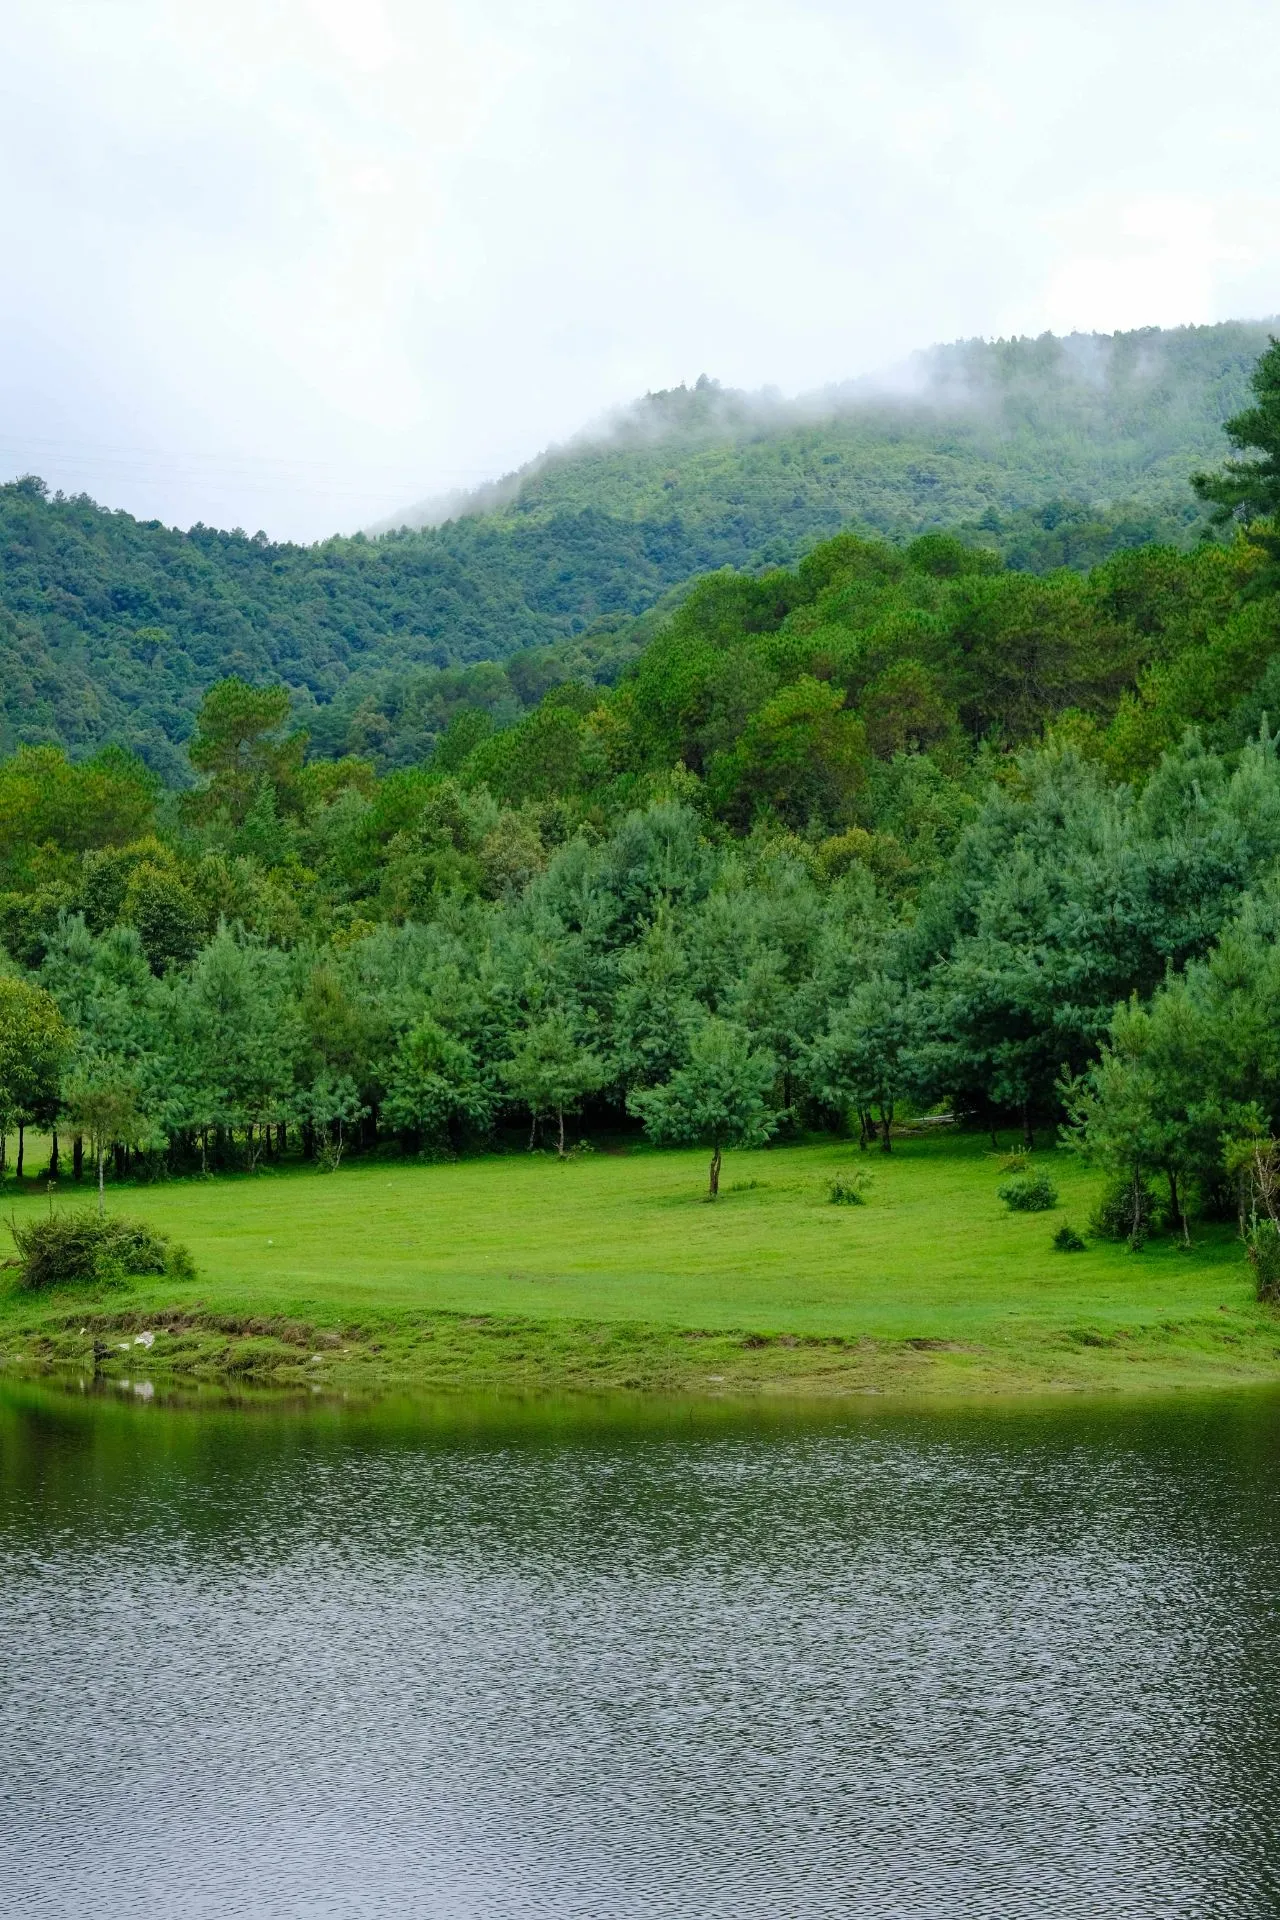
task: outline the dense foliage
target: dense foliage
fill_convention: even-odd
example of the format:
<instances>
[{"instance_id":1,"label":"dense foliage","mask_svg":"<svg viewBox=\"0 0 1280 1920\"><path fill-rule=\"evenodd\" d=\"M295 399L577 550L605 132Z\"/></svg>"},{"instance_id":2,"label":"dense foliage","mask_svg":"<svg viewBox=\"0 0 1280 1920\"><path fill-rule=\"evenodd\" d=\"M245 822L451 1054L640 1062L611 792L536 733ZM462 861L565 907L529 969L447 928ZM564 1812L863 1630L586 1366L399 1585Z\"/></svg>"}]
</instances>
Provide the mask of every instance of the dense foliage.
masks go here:
<instances>
[{"instance_id":1,"label":"dense foliage","mask_svg":"<svg viewBox=\"0 0 1280 1920\"><path fill-rule=\"evenodd\" d=\"M309 757L284 688L221 680L201 700L189 751L199 784L176 794L116 747L77 763L52 746L21 748L0 770L0 1121L69 1128L103 1167L256 1167L296 1142L327 1165L376 1146L454 1154L511 1124L566 1151L566 1115L710 1148L712 1193L725 1147L845 1124L888 1152L903 1109L943 1109L990 1127L1016 1121L1027 1141L1058 1123L1114 1180L1096 1227L1139 1243L1160 1216L1184 1233L1195 1207L1238 1213L1261 1275L1280 1229L1280 1061L1272 1015L1280 985L1280 758L1271 722L1280 689L1280 611L1267 521L1245 515L1233 543L1121 552L1087 574L1009 571L995 554L934 532L902 546L840 534L789 569L709 575L684 596L615 686L559 679L512 725L462 700L428 760L384 775L365 757ZM1231 424L1237 447L1280 454L1280 427L1262 409ZM1009 1205L1053 1204L1044 1181L1019 1175ZM1277 345L1255 375L1262 395L1280 367Z\"/></svg>"},{"instance_id":2,"label":"dense foliage","mask_svg":"<svg viewBox=\"0 0 1280 1920\"><path fill-rule=\"evenodd\" d=\"M190 778L183 748L204 692L224 676L284 684L318 754L362 753L383 769L421 760L462 705L478 706L500 726L519 716L558 677L611 682L649 635L631 622L699 571L787 563L846 526L905 539L925 530L961 528L1019 569L1084 568L1150 539L1182 540L1202 517L1185 483L1192 468L1216 454L1223 420L1246 398L1248 368L1265 342L1258 327L1228 326L1092 338L968 344L927 358L913 392L891 403L851 390L822 395L798 410L701 387L650 397L605 438L574 445L516 478L500 497L437 527L299 546L198 526L185 533L102 509L86 498L52 498L31 478L0 488L0 752L24 744L60 744L78 758L110 742L135 750L170 783Z\"/></svg>"}]
</instances>

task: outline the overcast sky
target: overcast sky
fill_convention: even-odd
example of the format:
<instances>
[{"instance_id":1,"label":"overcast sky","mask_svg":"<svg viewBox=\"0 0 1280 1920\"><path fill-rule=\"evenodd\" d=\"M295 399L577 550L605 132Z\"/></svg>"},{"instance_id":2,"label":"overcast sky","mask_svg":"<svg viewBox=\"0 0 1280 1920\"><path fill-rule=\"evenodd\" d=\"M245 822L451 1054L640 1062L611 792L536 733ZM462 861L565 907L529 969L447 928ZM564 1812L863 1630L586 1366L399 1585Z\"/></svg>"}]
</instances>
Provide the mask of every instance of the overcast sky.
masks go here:
<instances>
[{"instance_id":1,"label":"overcast sky","mask_svg":"<svg viewBox=\"0 0 1280 1920\"><path fill-rule=\"evenodd\" d=\"M1250 317L1280 310L1280 9L1267 0L643 0L6 0L0 85L0 466L182 525L198 519L306 539L364 523L423 496L502 473L616 403L708 372L729 384L797 391L882 367L937 339Z\"/></svg>"}]
</instances>

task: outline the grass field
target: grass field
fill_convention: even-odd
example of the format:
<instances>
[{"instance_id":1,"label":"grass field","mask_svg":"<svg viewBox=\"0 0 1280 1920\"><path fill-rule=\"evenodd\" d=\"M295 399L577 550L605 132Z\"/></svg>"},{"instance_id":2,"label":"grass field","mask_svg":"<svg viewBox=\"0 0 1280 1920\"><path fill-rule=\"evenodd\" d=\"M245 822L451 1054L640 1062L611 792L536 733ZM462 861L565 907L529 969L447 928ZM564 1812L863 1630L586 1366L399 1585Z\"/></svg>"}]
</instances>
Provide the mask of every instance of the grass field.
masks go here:
<instances>
[{"instance_id":1,"label":"grass field","mask_svg":"<svg viewBox=\"0 0 1280 1920\"><path fill-rule=\"evenodd\" d=\"M984 1137L905 1138L890 1158L831 1143L728 1156L720 1201L705 1201L705 1155L636 1150L557 1160L509 1154L438 1166L379 1159L350 1162L333 1176L299 1166L278 1172L108 1189L109 1208L142 1216L188 1244L199 1271L194 1283L150 1280L75 1296L22 1294L11 1279L0 1294L0 1352L9 1366L92 1366L96 1338L98 1371L269 1379L277 1384L638 1387L715 1392L767 1388L820 1392L901 1389L956 1392L1065 1387L1157 1387L1280 1380L1280 1318L1256 1304L1238 1240L1225 1228L1202 1229L1192 1250L1160 1240L1138 1255L1101 1243L1069 1256L1051 1250L1052 1233L1064 1219L1084 1228L1098 1178L1062 1151L1037 1154L1061 1192L1054 1213L1011 1215L998 1199L999 1160ZM856 1160L874 1175L865 1207L829 1205L826 1180ZM2 1212L21 1220L50 1199L5 1183ZM157 1334L147 1353L123 1344L145 1328ZM88 1204L65 1183L52 1205Z\"/></svg>"}]
</instances>

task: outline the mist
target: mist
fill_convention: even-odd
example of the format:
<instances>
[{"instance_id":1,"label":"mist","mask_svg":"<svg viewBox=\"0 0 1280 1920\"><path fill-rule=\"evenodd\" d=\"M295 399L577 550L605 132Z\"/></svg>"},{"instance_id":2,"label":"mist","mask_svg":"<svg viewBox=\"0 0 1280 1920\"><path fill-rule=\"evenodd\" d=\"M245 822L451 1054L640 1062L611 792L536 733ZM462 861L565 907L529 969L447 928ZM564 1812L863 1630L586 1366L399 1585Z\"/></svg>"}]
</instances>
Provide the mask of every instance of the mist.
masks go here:
<instances>
[{"instance_id":1,"label":"mist","mask_svg":"<svg viewBox=\"0 0 1280 1920\"><path fill-rule=\"evenodd\" d=\"M181 526L199 520L307 539L396 517L408 502L466 496L645 394L677 391L707 372L730 394L817 396L902 364L928 342L1200 323L1280 308L1280 157L1272 139L1280 34L1270 5L1232 0L1209 15L1186 0L1054 0L1033 10L1006 0L913 0L889 13L865 0L658 0L642 11L555 0L533 10L509 0L218 0L23 0L7 14L3 300L0 304L0 473L37 471L52 485Z\"/></svg>"},{"instance_id":2,"label":"mist","mask_svg":"<svg viewBox=\"0 0 1280 1920\"><path fill-rule=\"evenodd\" d=\"M541 474L587 455L663 447L679 450L720 445L841 422L858 423L869 433L934 432L941 435L958 425L994 446L1033 411L1041 430L1113 436L1125 410L1165 381L1170 432L1182 436L1180 358L1195 351L1197 329L1144 328L1126 333L975 339L921 349L888 369L788 397L772 387L751 392L731 389L703 374L692 385L648 394L602 416L506 475L479 486L416 502L366 527L368 534L440 526L462 517L494 514L513 504ZM1237 322L1216 345L1225 355L1234 350L1242 371L1262 352L1280 319Z\"/></svg>"}]
</instances>

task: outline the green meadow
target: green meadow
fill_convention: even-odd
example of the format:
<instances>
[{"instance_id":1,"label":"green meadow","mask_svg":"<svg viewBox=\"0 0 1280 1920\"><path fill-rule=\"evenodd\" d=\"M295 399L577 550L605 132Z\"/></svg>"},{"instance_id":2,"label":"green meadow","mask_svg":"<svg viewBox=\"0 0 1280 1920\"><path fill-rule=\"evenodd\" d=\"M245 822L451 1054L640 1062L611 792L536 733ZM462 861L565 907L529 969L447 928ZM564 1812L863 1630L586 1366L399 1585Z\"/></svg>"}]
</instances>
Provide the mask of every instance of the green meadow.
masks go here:
<instances>
[{"instance_id":1,"label":"green meadow","mask_svg":"<svg viewBox=\"0 0 1280 1920\"><path fill-rule=\"evenodd\" d=\"M155 1278L80 1292L24 1293L10 1268L0 1298L0 1351L8 1368L54 1367L333 1386L625 1387L695 1391L983 1391L1064 1387L1160 1387L1280 1379L1280 1319L1257 1304L1238 1241L1225 1227L1200 1229L1191 1248L1160 1238L1139 1253L1092 1240L1083 1253L1057 1253L1051 1237L1062 1221L1085 1227L1098 1178L1061 1150L1036 1154L1060 1191L1055 1211L1015 1215L999 1201L1000 1159L983 1137L903 1139L890 1157L829 1143L729 1155L719 1201L705 1199L705 1155L635 1149L570 1157L496 1155L449 1164L357 1159L328 1175L303 1166L245 1176L108 1188L108 1208L141 1216L189 1247L198 1273L189 1283ZM35 1209L90 1204L92 1193L7 1182L7 1218L20 1223ZM832 1206L826 1183L856 1163L871 1173L866 1205ZM139 1331L156 1335L147 1349L132 1344Z\"/></svg>"}]
</instances>

